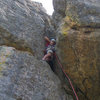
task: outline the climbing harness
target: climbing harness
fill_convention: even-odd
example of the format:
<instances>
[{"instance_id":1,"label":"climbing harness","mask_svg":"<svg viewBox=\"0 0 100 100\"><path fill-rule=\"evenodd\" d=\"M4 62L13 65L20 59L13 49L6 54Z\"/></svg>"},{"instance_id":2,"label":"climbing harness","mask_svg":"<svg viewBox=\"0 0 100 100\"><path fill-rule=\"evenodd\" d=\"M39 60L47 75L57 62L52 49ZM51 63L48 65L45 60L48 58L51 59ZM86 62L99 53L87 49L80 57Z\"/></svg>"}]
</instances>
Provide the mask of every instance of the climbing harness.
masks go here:
<instances>
[{"instance_id":1,"label":"climbing harness","mask_svg":"<svg viewBox=\"0 0 100 100\"><path fill-rule=\"evenodd\" d=\"M69 77L64 70L62 65L59 59L59 58L56 53L54 54L57 60L57 61L61 68L63 72L68 80L70 84L74 94L76 98L76 100L80 100L79 99L73 85Z\"/></svg>"}]
</instances>

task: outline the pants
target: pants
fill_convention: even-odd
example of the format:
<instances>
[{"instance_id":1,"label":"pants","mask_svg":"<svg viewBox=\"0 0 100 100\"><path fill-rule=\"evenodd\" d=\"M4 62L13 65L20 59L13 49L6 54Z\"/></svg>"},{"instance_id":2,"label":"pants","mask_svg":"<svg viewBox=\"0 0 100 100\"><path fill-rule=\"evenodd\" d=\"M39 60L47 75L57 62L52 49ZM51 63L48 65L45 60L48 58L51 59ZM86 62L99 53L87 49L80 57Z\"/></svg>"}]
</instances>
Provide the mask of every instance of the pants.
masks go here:
<instances>
[{"instance_id":1,"label":"pants","mask_svg":"<svg viewBox=\"0 0 100 100\"><path fill-rule=\"evenodd\" d=\"M53 60L49 60L51 61L47 61L47 62L50 66L53 72L55 71L54 67L54 63Z\"/></svg>"}]
</instances>

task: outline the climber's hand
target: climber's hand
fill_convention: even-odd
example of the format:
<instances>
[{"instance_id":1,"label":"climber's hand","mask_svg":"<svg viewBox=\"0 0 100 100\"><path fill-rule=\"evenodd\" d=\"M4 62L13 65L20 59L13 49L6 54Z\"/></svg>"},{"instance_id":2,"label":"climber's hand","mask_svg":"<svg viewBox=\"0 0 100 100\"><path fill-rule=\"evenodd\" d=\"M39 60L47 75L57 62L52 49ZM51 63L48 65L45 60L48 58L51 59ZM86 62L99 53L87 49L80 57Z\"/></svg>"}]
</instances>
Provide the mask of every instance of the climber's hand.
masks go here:
<instances>
[{"instance_id":1,"label":"climber's hand","mask_svg":"<svg viewBox=\"0 0 100 100\"><path fill-rule=\"evenodd\" d=\"M44 39L49 42L50 42L50 39L46 36L45 35Z\"/></svg>"}]
</instances>

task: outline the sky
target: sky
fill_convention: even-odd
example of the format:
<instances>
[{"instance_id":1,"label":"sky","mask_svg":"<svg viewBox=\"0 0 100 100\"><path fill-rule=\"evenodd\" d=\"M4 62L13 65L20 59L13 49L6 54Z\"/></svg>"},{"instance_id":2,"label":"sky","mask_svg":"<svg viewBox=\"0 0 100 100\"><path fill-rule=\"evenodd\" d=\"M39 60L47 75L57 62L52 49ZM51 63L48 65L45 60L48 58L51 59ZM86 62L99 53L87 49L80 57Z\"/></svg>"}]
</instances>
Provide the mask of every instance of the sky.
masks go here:
<instances>
[{"instance_id":1,"label":"sky","mask_svg":"<svg viewBox=\"0 0 100 100\"><path fill-rule=\"evenodd\" d=\"M34 1L39 2L43 4L43 7L48 11L46 12L50 15L52 15L53 11L53 7L52 0L31 0Z\"/></svg>"}]
</instances>

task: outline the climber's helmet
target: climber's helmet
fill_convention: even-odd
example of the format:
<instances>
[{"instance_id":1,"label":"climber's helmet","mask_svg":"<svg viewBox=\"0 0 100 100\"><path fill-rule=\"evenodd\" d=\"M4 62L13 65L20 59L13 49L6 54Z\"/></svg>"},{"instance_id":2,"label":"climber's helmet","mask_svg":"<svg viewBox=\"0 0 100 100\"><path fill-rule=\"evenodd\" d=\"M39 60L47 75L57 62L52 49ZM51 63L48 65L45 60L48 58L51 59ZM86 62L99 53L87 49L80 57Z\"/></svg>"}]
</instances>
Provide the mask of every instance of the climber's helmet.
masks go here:
<instances>
[{"instance_id":1,"label":"climber's helmet","mask_svg":"<svg viewBox=\"0 0 100 100\"><path fill-rule=\"evenodd\" d=\"M51 39L51 40L50 44L53 45L57 44L56 43L56 40L55 39Z\"/></svg>"}]
</instances>

